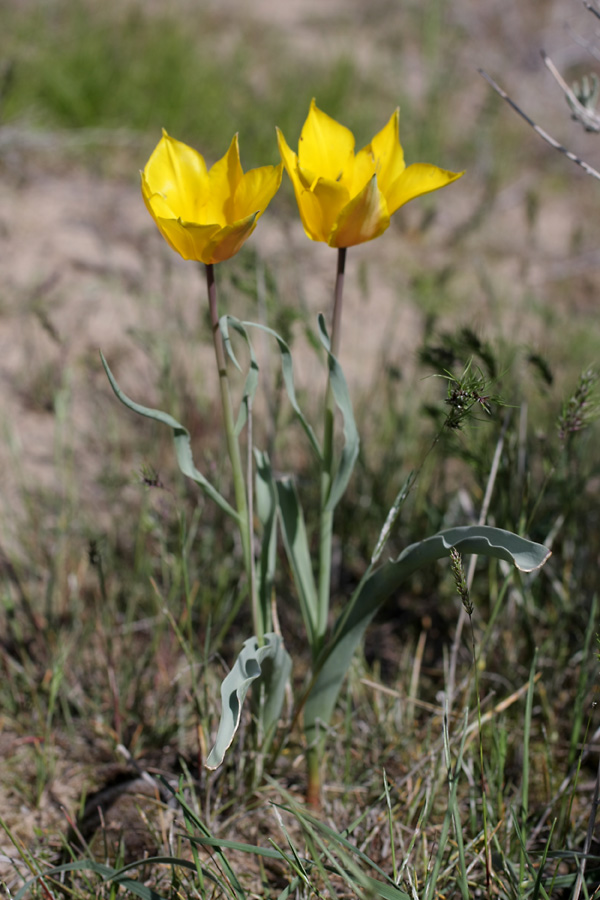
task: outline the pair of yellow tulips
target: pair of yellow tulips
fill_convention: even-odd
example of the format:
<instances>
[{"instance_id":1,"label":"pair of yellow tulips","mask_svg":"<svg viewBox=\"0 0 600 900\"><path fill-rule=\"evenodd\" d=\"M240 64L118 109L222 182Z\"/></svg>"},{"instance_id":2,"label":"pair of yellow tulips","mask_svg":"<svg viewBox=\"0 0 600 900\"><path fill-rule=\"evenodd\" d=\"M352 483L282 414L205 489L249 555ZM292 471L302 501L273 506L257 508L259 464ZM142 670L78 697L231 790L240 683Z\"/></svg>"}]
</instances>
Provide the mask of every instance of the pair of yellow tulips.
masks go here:
<instances>
[{"instance_id":1,"label":"pair of yellow tulips","mask_svg":"<svg viewBox=\"0 0 600 900\"><path fill-rule=\"evenodd\" d=\"M399 137L399 110L395 111L387 124L366 147L355 154L355 139L351 131L318 109L313 99L300 137L298 155L290 149L282 133L276 130L282 162L277 166L265 166L243 173L236 134L225 156L208 169L202 156L192 148L172 138L165 131L142 173L142 192L147 207L165 240L185 259L211 264L223 261L235 255L254 229L259 218L280 186L284 165L292 181L303 226L308 237L343 249L376 238L387 229L392 214L408 201L449 184L461 175L422 162L406 167Z\"/></svg>"}]
</instances>

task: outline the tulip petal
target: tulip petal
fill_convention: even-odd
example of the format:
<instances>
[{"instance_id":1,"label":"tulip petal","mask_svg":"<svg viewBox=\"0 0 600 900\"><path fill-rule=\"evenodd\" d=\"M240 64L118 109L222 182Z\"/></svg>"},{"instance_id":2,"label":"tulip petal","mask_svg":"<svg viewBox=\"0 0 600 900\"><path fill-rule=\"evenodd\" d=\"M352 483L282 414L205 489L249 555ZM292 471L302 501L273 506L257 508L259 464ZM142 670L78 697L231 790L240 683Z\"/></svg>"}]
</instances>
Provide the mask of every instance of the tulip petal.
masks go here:
<instances>
[{"instance_id":1,"label":"tulip petal","mask_svg":"<svg viewBox=\"0 0 600 900\"><path fill-rule=\"evenodd\" d=\"M206 247L210 246L216 234L221 230L219 224L205 225L194 225L178 219L157 217L155 215L155 220L160 232L169 245L186 260L204 261Z\"/></svg>"},{"instance_id":2,"label":"tulip petal","mask_svg":"<svg viewBox=\"0 0 600 900\"><path fill-rule=\"evenodd\" d=\"M304 183L300 176L298 162L298 158L295 152L291 150L279 128L276 128L278 144L281 158L285 168L292 183L299 208L300 206L300 199L303 192L309 185Z\"/></svg>"},{"instance_id":3,"label":"tulip petal","mask_svg":"<svg viewBox=\"0 0 600 900\"><path fill-rule=\"evenodd\" d=\"M146 206L152 217L156 219L159 216L170 218L177 218L163 195L152 191L148 183L144 172L142 170L141 175L141 181L142 195Z\"/></svg>"},{"instance_id":4,"label":"tulip petal","mask_svg":"<svg viewBox=\"0 0 600 900\"><path fill-rule=\"evenodd\" d=\"M277 135L280 154L293 186L302 223L307 236L313 240L327 242L338 214L348 202L349 196L347 191L337 182L325 179L319 180L312 172L300 167L297 156L289 147L282 132L277 128Z\"/></svg>"},{"instance_id":5,"label":"tulip petal","mask_svg":"<svg viewBox=\"0 0 600 900\"><path fill-rule=\"evenodd\" d=\"M339 180L348 162L353 159L355 142L354 136L351 131L318 109L313 97L308 115L300 135L298 157L299 163L301 167L312 171L323 177L334 181Z\"/></svg>"},{"instance_id":6,"label":"tulip petal","mask_svg":"<svg viewBox=\"0 0 600 900\"><path fill-rule=\"evenodd\" d=\"M144 176L151 192L161 194L176 217L193 220L197 218L197 199L206 194L208 182L206 165L202 156L195 150L187 145L172 138L163 129L163 137L153 152L144 170Z\"/></svg>"},{"instance_id":7,"label":"tulip petal","mask_svg":"<svg viewBox=\"0 0 600 900\"><path fill-rule=\"evenodd\" d=\"M296 185L295 179L297 171L298 161L296 153L292 151L280 129L276 127L277 140L281 158L283 163L295 188Z\"/></svg>"},{"instance_id":8,"label":"tulip petal","mask_svg":"<svg viewBox=\"0 0 600 900\"><path fill-rule=\"evenodd\" d=\"M260 213L256 212L243 219L219 230L204 248L201 258L202 262L209 264L221 262L235 255L250 235L256 226ZM194 226L186 225L192 231Z\"/></svg>"},{"instance_id":9,"label":"tulip petal","mask_svg":"<svg viewBox=\"0 0 600 900\"><path fill-rule=\"evenodd\" d=\"M360 150L350 165L346 166L341 182L348 189L350 196L356 196L366 185L377 172L375 160L370 145Z\"/></svg>"},{"instance_id":10,"label":"tulip petal","mask_svg":"<svg viewBox=\"0 0 600 900\"><path fill-rule=\"evenodd\" d=\"M226 154L212 166L208 173L208 188L202 199L201 205L198 211L198 215L193 221L205 223L210 222L217 222L223 227L235 220L235 216L233 208L233 198L235 191L243 176L243 172L240 161L238 138L237 133L233 138Z\"/></svg>"},{"instance_id":11,"label":"tulip petal","mask_svg":"<svg viewBox=\"0 0 600 900\"><path fill-rule=\"evenodd\" d=\"M389 227L390 215L385 199L378 186L377 177L373 176L364 188L342 211L328 241L329 245L333 247L348 247L371 240L381 235Z\"/></svg>"},{"instance_id":12,"label":"tulip petal","mask_svg":"<svg viewBox=\"0 0 600 900\"><path fill-rule=\"evenodd\" d=\"M254 169L244 174L237 186L233 199L233 212L235 220L240 220L253 213L262 214L277 191L281 183L283 168L283 162L276 166L266 166Z\"/></svg>"},{"instance_id":13,"label":"tulip petal","mask_svg":"<svg viewBox=\"0 0 600 900\"><path fill-rule=\"evenodd\" d=\"M341 211L349 204L350 196L346 188L337 182L324 178L317 178L310 188L302 190L299 197L297 196L300 215L306 234L313 240L328 242ZM299 166L300 173L302 177L302 171Z\"/></svg>"},{"instance_id":14,"label":"tulip petal","mask_svg":"<svg viewBox=\"0 0 600 900\"><path fill-rule=\"evenodd\" d=\"M456 173L441 169L433 165L421 163L416 163L407 167L404 171L387 190L386 197L390 214L394 213L398 208L415 198L443 187L460 178L464 173Z\"/></svg>"},{"instance_id":15,"label":"tulip petal","mask_svg":"<svg viewBox=\"0 0 600 900\"><path fill-rule=\"evenodd\" d=\"M371 141L371 148L375 161L377 176L380 189L386 198L392 186L401 175L406 167L403 150L399 138L399 108L396 108L387 124Z\"/></svg>"}]
</instances>

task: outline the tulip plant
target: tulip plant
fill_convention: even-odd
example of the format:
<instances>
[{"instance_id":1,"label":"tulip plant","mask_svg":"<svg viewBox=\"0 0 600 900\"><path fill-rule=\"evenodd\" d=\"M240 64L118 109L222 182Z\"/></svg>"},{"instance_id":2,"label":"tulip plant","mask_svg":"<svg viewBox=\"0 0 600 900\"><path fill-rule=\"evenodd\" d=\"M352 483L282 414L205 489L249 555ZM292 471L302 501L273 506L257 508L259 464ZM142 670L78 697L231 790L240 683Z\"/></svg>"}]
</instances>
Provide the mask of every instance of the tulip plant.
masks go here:
<instances>
[{"instance_id":1,"label":"tulip plant","mask_svg":"<svg viewBox=\"0 0 600 900\"><path fill-rule=\"evenodd\" d=\"M331 558L334 511L348 484L358 454L359 440L348 388L338 360L341 332L344 270L347 248L377 238L388 228L392 214L410 200L450 184L462 175L422 163L406 166L399 138L399 113L396 109L386 126L357 154L353 133L318 109L313 99L300 138L298 153L292 152L280 130L277 134L282 163L242 172L236 135L226 155L208 170L200 153L164 134L142 173L142 194L147 207L165 240L185 259L204 263L225 434L232 473L234 506L213 487L193 463L189 432L169 414L136 404L120 390L103 356L104 366L115 394L129 408L172 428L179 467L227 513L239 529L254 629L221 687L222 712L216 740L206 763L209 768L217 768L234 738L246 694L254 681L261 690L253 697L262 751L271 746L292 664L281 634L275 629L272 608L279 534L289 562L311 655L311 672L296 702L295 722L302 715L308 772L307 800L316 807L321 799L320 772L324 741L342 683L367 627L380 606L416 568L451 553L452 549L505 559L526 572L540 567L550 553L546 548L504 530L483 526L456 527L407 547L397 559L380 562L383 549L407 492L401 491L389 515L362 580L329 630ZM330 325L319 315L318 334L326 362L327 377L321 439L298 406L294 385L292 356L287 343L271 329L225 315L219 318L213 266L233 256L249 236L280 185L283 165L291 179L306 236L337 249L337 273ZM251 336L258 327L278 345L288 398L320 466L320 523L317 558L313 561L300 499L293 478L275 478L268 455L252 444L252 404L260 375ZM246 343L251 361L240 406L236 415L228 381L228 365L239 366L233 347L233 337ZM337 453L334 438L336 411L341 415L343 448ZM254 521L260 522L260 535L254 535Z\"/></svg>"}]
</instances>

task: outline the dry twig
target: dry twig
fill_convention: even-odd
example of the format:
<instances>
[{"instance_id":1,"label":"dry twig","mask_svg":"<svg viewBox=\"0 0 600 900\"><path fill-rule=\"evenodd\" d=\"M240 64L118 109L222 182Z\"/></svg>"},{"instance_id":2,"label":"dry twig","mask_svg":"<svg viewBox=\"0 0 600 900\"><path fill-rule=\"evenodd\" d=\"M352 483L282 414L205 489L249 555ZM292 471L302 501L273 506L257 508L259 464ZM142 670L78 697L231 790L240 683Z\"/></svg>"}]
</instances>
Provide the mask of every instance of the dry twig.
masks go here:
<instances>
[{"instance_id":1,"label":"dry twig","mask_svg":"<svg viewBox=\"0 0 600 900\"><path fill-rule=\"evenodd\" d=\"M547 143L552 147L560 152L583 169L586 173L599 180L600 180L600 173L586 162L567 149L533 121L491 77L483 69L479 69L479 72L491 86L542 138Z\"/></svg>"},{"instance_id":2,"label":"dry twig","mask_svg":"<svg viewBox=\"0 0 600 900\"><path fill-rule=\"evenodd\" d=\"M581 91L576 84L571 88L565 81L548 55L542 49L541 54L544 63L564 93L571 110L573 118L581 123L587 132L600 133L600 116L595 109L595 94L597 94L597 86L595 91L586 90L586 86L589 79L584 79ZM598 80L594 75L596 86Z\"/></svg>"}]
</instances>

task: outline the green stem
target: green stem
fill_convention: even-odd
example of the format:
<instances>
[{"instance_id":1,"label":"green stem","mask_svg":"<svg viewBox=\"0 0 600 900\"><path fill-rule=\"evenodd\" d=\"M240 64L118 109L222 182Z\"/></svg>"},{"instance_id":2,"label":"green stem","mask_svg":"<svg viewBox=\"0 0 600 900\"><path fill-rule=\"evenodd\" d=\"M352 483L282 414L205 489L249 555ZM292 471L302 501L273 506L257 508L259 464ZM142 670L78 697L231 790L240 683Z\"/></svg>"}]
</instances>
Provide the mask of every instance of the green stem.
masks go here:
<instances>
[{"instance_id":1,"label":"green stem","mask_svg":"<svg viewBox=\"0 0 600 900\"><path fill-rule=\"evenodd\" d=\"M232 468L235 500L239 518L238 522L244 560L244 565L251 594L252 604L253 624L259 643L263 644L264 632L253 586L254 581L252 560L251 525L249 519L249 507L239 444L235 431L233 407L228 379L225 352L219 324L214 266L206 264L206 277L212 334L218 373L222 408L228 453ZM250 483L248 490L252 488Z\"/></svg>"},{"instance_id":2,"label":"green stem","mask_svg":"<svg viewBox=\"0 0 600 900\"><path fill-rule=\"evenodd\" d=\"M330 594L333 511L325 510L333 477L333 445L335 406L332 389L328 378L326 398L323 446L323 459L321 475L321 502L319 560L318 616L315 645L313 647L313 658L317 657L322 648L327 628L329 612ZM337 358L341 339L341 320L346 252L346 248L338 248L338 255L331 334L331 354Z\"/></svg>"},{"instance_id":3,"label":"green stem","mask_svg":"<svg viewBox=\"0 0 600 900\"><path fill-rule=\"evenodd\" d=\"M329 376L328 378L325 405L320 514L318 605L316 631L312 648L313 666L317 663L325 642L329 613L331 581L331 565L333 522L333 511L326 508L334 473L334 459L333 448L335 404ZM307 804L314 809L320 808L322 798L321 769L323 750L323 739L312 727L306 734L308 745L306 751L307 773ZM339 248L330 340L331 354L337 358L341 336L341 321L346 248ZM297 717L311 691L309 686L296 711ZM313 671L312 684L317 676Z\"/></svg>"},{"instance_id":4,"label":"green stem","mask_svg":"<svg viewBox=\"0 0 600 900\"><path fill-rule=\"evenodd\" d=\"M248 396L247 403L247 450L246 473L247 495L247 524L251 543L250 554L249 587L251 598L251 603L255 633L261 646L262 645L265 632L272 629L267 627L267 614L259 602L257 590L255 559L253 549L254 496L253 489L254 480L253 457L253 421L252 400Z\"/></svg>"}]
</instances>

